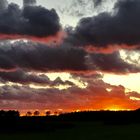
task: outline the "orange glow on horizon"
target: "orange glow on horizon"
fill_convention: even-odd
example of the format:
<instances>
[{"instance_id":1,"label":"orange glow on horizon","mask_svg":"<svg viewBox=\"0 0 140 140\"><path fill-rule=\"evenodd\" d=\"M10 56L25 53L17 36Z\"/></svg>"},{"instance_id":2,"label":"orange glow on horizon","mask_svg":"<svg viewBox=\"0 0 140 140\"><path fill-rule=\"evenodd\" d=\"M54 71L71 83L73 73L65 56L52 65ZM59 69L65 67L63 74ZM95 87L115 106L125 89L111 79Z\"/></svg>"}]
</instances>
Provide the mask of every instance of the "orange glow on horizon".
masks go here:
<instances>
[{"instance_id":1,"label":"orange glow on horizon","mask_svg":"<svg viewBox=\"0 0 140 140\"><path fill-rule=\"evenodd\" d=\"M76 105L72 105L74 106L70 108L64 108L60 110L58 109L50 109L48 110L52 113L49 115L56 115L56 111L58 116L58 114L67 113L76 112L93 111L131 111L135 110L139 108L139 105L137 104L132 100L129 101L118 99L118 102L117 99L115 103L115 99L110 99L110 101L105 99L106 100L102 100L93 105L91 103L91 106L88 105L84 107L85 106L81 107L83 106L79 107L81 106L77 107L74 107ZM22 110L18 112L20 112L20 116L26 116L26 113L31 110L32 114L37 110L33 109L29 110L31 109L28 110L24 110L24 111ZM45 116L46 114L45 115L46 110L38 109L38 110L40 113L39 117L40 116ZM112 101L112 105L111 103ZM119 103L116 103L117 102Z\"/></svg>"},{"instance_id":2,"label":"orange glow on horizon","mask_svg":"<svg viewBox=\"0 0 140 140\"><path fill-rule=\"evenodd\" d=\"M58 77L60 77L62 81L66 81L67 80L73 82L78 88L79 86L78 90L68 90L63 87L65 89L60 92L61 93L52 94L53 96L49 93L49 98L50 102L48 105L47 98L40 106L33 104L35 103L30 103L24 104L25 106L21 109L20 107L19 111L21 115L21 116L25 116L26 112L31 110L32 113L37 110L40 112L40 116L45 116L45 110L50 110L52 115L56 112L61 113L75 112L86 111L98 111L103 110L108 111L106 110L113 111L128 111L135 110L139 108L140 108L140 104L139 99L140 101L139 94L139 93L134 94L134 93L129 94L130 90L129 92L127 92L125 87L121 86L112 86L112 82L114 85L118 85L114 82L117 80L119 84L124 82L119 79L116 79L119 77L117 76L113 77L113 75L109 74L107 76L107 73L103 79L103 80L107 80L105 78L110 78L110 83L109 85L102 82L98 81L97 85L93 83L92 82L90 86L88 86L88 81L86 86L86 81L82 80L77 77L73 78L71 74L66 72L67 73L34 73L38 75L44 74L49 77L49 79L53 81L54 80ZM31 88L35 90L36 89L40 88L41 86L32 85L32 87ZM127 76L119 76L121 78L126 78L127 82L126 84L128 84L129 83L128 78ZM9 86L14 86L15 84L16 83L8 82L10 83L5 83ZM134 76L134 74L132 75L128 75L131 77L129 77L131 81L129 82L131 83L135 79L131 80L132 79L130 78ZM59 101L54 106L54 101ZM136 77L135 81L137 81L137 77ZM137 83L133 82L135 84L140 84L138 83ZM43 88L47 89L47 86ZM57 109L61 107L61 110ZM23 84L19 85L17 86L23 86L21 85ZM31 74L33 73L29 73L27 74ZM4 86L3 84L0 86ZM35 108L37 107L38 109ZM26 110L21 110L24 109Z\"/></svg>"},{"instance_id":3,"label":"orange glow on horizon","mask_svg":"<svg viewBox=\"0 0 140 140\"><path fill-rule=\"evenodd\" d=\"M125 109L117 107L109 107L105 109L82 109L84 110L81 109L77 110L65 111L59 112L58 110L57 115L68 113L78 112L82 112L97 111L116 111L114 112L121 111L132 111L137 109ZM39 116L46 116L46 115L45 111L38 111L40 112ZM26 112L20 112L20 116L22 116L20 117L27 116L26 114L28 113ZM56 112L55 111L51 111L51 115L50 113L51 116L56 115ZM30 116L34 116L34 114L33 114L35 110L33 112L32 110L32 115Z\"/></svg>"},{"instance_id":4,"label":"orange glow on horizon","mask_svg":"<svg viewBox=\"0 0 140 140\"><path fill-rule=\"evenodd\" d=\"M115 111L130 111L135 109L129 109L123 108L116 106L111 106L107 108L104 110Z\"/></svg>"}]
</instances>

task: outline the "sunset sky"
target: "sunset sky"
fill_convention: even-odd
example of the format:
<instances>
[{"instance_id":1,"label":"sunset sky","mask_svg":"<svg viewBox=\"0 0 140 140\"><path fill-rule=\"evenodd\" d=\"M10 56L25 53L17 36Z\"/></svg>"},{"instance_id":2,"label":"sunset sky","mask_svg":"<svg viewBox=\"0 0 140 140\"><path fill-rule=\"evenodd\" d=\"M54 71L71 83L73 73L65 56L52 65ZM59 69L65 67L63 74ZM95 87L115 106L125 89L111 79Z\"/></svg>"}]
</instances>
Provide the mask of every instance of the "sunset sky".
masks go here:
<instances>
[{"instance_id":1,"label":"sunset sky","mask_svg":"<svg viewBox=\"0 0 140 140\"><path fill-rule=\"evenodd\" d=\"M46 110L68 112L79 110L115 110L136 109L140 107L140 23L140 0L36 0L25 0L26 2L24 6L22 0L1 0L0 5L0 109L14 109L23 112L37 110L44 111Z\"/></svg>"}]
</instances>

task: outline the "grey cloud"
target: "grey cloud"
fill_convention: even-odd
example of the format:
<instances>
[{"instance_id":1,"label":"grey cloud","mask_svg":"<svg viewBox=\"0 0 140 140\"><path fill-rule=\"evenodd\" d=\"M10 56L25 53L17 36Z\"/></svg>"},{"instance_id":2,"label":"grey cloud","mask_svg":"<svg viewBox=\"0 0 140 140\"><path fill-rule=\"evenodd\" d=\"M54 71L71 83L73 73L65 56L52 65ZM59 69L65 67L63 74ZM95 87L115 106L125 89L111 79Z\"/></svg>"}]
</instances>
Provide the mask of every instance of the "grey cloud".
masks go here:
<instances>
[{"instance_id":1,"label":"grey cloud","mask_svg":"<svg viewBox=\"0 0 140 140\"><path fill-rule=\"evenodd\" d=\"M71 72L76 72L97 71L101 71L117 73L135 73L140 71L140 67L136 65L125 62L120 56L119 52L114 52L110 54L94 53L88 53L83 49L79 48L69 47L68 46L63 44L63 45L58 47L54 46L50 46L38 43L30 42L19 41L12 44L6 41L5 43L3 42L0 46L0 57L4 61L0 61L0 68L1 72L10 71L8 72L18 69L20 69L24 71L30 71L51 72L58 72L62 71ZM9 77L11 76L10 74Z\"/></svg>"},{"instance_id":2,"label":"grey cloud","mask_svg":"<svg viewBox=\"0 0 140 140\"><path fill-rule=\"evenodd\" d=\"M140 37L139 39L140 33L140 21L138 17L139 17L140 13L140 1L138 0L119 0L115 5L114 9L115 13L113 15L110 13L105 12L93 17L90 17L82 18L79 23L75 29L68 33L68 38L65 40L70 44L76 46L86 47L86 46L90 45L94 47L100 48L104 48L108 46L109 45L117 45L115 44L121 45L125 44L130 46L133 45L139 45L140 43Z\"/></svg>"},{"instance_id":3,"label":"grey cloud","mask_svg":"<svg viewBox=\"0 0 140 140\"><path fill-rule=\"evenodd\" d=\"M27 6L21 10L17 4L12 3L10 4L9 4L7 8L5 8L2 10L0 10L0 33L3 34L14 35L12 34L19 35L23 35L41 37L46 37L55 35L61 28L61 26L59 22L59 18L55 10L53 9L49 10L43 7L39 6Z\"/></svg>"},{"instance_id":4,"label":"grey cloud","mask_svg":"<svg viewBox=\"0 0 140 140\"><path fill-rule=\"evenodd\" d=\"M58 47L49 46L37 43L30 42L26 43L21 41L22 42L17 42L13 44L7 43L0 46L0 57L4 58L1 60L3 60L0 64L0 68L4 70L9 70L15 68L19 68L31 71L29 70L40 71L68 71L70 70L75 71L86 70L87 68L85 62L84 64L85 60L86 53L84 50L80 49L65 47Z\"/></svg>"},{"instance_id":5,"label":"grey cloud","mask_svg":"<svg viewBox=\"0 0 140 140\"><path fill-rule=\"evenodd\" d=\"M87 109L93 107L93 109L102 109L111 105L114 103L114 105L122 105L123 108L135 108L139 106L139 102L134 101L130 99L130 95L131 96L137 97L138 93L129 92L127 95L125 92L125 88L122 86L115 86L105 83L101 80L93 76L93 81L91 81L92 77L91 76L90 80L83 75L85 77L83 78L81 74L81 79L84 79L84 83L89 81L88 87L84 89L81 89L75 86L72 86L72 87L65 90L59 90L54 88L52 89L34 89L30 88L27 86L17 87L19 86L8 86L0 87L0 103L1 101L0 107L3 108L8 105L8 102L10 104L9 108L14 108L18 103L18 108L15 109L37 109L35 108L42 109L47 109L45 108L54 109L59 109L59 108L72 110L73 109L84 109L85 105ZM107 88L112 90L107 92ZM101 103L101 106L99 106L99 103ZM122 102L124 104L119 104Z\"/></svg>"}]
</instances>

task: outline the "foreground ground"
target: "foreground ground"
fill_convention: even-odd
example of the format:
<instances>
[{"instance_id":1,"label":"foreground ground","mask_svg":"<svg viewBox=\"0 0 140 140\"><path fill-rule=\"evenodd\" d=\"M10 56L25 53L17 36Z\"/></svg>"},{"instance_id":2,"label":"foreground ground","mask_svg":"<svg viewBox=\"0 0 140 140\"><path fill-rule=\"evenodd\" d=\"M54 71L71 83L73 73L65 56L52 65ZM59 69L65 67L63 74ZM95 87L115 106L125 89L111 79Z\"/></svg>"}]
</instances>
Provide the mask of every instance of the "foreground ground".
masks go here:
<instances>
[{"instance_id":1,"label":"foreground ground","mask_svg":"<svg viewBox=\"0 0 140 140\"><path fill-rule=\"evenodd\" d=\"M110 111L100 111L72 113L67 114L63 114L59 116L55 116L37 117L38 116L30 117L20 117L18 116L18 112L5 112L1 111L0 114L0 140L139 140L140 138L140 108L139 110L133 111L114 112Z\"/></svg>"},{"instance_id":2,"label":"foreground ground","mask_svg":"<svg viewBox=\"0 0 140 140\"><path fill-rule=\"evenodd\" d=\"M140 125L138 124L119 125L107 125L102 123L90 122L74 122L75 127L67 129L59 129L49 132L37 132L39 133L31 132L24 132L5 134L7 133L0 134L0 139L3 140L23 140L27 139L32 140L71 140L138 140L140 137Z\"/></svg>"}]
</instances>

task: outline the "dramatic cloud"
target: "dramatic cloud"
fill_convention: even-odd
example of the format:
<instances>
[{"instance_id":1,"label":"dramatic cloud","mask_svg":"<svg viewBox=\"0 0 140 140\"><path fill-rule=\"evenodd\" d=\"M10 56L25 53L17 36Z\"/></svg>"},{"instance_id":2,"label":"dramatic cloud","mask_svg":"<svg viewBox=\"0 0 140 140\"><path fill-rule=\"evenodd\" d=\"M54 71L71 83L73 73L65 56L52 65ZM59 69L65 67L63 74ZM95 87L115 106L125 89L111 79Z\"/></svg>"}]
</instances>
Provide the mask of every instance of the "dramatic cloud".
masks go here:
<instances>
[{"instance_id":1,"label":"dramatic cloud","mask_svg":"<svg viewBox=\"0 0 140 140\"><path fill-rule=\"evenodd\" d=\"M18 84L25 84L23 85L33 84L43 86L41 85L46 86L50 86L50 87L62 85L64 86L67 85L71 86L74 85L72 82L65 80L67 81L62 81L61 78L58 77L58 78L53 81L50 80L46 75L42 74L35 74L34 72L34 74L22 71L23 70L15 70L17 71L9 72L0 72L0 76L2 84L3 83L12 82Z\"/></svg>"},{"instance_id":2,"label":"dramatic cloud","mask_svg":"<svg viewBox=\"0 0 140 140\"><path fill-rule=\"evenodd\" d=\"M0 34L5 34L18 35L22 35L40 37L46 37L55 35L60 29L61 27L59 22L59 18L55 10L54 9L50 10L40 6L27 6L22 9L20 9L18 5L11 3L13 4L9 4L8 7L0 10Z\"/></svg>"},{"instance_id":3,"label":"dramatic cloud","mask_svg":"<svg viewBox=\"0 0 140 140\"><path fill-rule=\"evenodd\" d=\"M140 1L138 0L119 0L116 4L114 9L114 13L109 13L105 12L93 17L89 17L81 19L79 23L75 29L71 30L72 31L67 34L69 35L66 41L75 46L90 46L88 45L95 47L103 47L111 45L124 45L124 44L129 46L138 45L140 44L140 37L139 39L140 33L140 21L138 17L139 17L140 13Z\"/></svg>"},{"instance_id":4,"label":"dramatic cloud","mask_svg":"<svg viewBox=\"0 0 140 140\"><path fill-rule=\"evenodd\" d=\"M64 42L58 48L54 45L48 45L26 41L15 41L14 43L10 43L10 41L2 41L0 44L0 71L14 71L19 68L24 70L22 71L52 71L56 72L61 71L78 71L76 72L85 71L98 71L118 73L139 72L140 68L139 65L131 64L124 60L120 57L119 52L113 52L109 54L104 54L95 52L89 53L85 51L87 50L77 48L77 45L93 45L102 46L106 45L119 43L111 39L115 37L116 40L121 41L120 44L123 43L129 44L126 39L124 39L126 42L120 40L127 37L124 33L125 28L123 28L125 23L126 17L129 19L128 22L129 23L131 16L128 12L131 10L121 10L124 8L130 3L135 3L129 8L134 8L136 2L128 0L129 1L124 1L119 1L115 6L117 10L116 14L112 15L108 13L102 13L95 17L82 19L77 27L73 31L71 28L67 28L68 36ZM21 29L24 31L26 31L24 24L21 24L22 21L30 23L31 26L28 28L29 33L28 35L40 37L46 36L44 32L44 27L47 30L52 28L46 28L48 21L54 30L55 21L53 18L53 14L51 17L51 13L56 11L50 11L42 7L38 6L27 6L21 10L18 6L14 4L10 4L8 7L1 11L0 17L3 17L4 20L1 21L5 27L1 29L10 29L8 34L11 34L15 28L16 30ZM10 18L4 18L4 14L9 14ZM13 22L7 25L5 21L10 21L9 20ZM137 28L134 26L132 24L127 25L133 28ZM135 10L130 14L138 14ZM100 21L105 20L104 24L101 24ZM134 41L133 38L127 40L130 41ZM118 27L117 21L120 23ZM18 23L17 27L14 23ZM120 29L115 30L117 27ZM103 25L103 28L99 27ZM20 35L21 32L17 33ZM41 31L36 31L39 29ZM99 42L97 41L99 37ZM73 42L75 47L73 47ZM125 16L126 13L128 16ZM39 16L39 14L43 16ZM51 18L51 22L49 21ZM107 28L111 28L110 30ZM11 10L11 12L8 11ZM17 16L14 15L17 14Z\"/></svg>"},{"instance_id":5,"label":"dramatic cloud","mask_svg":"<svg viewBox=\"0 0 140 140\"><path fill-rule=\"evenodd\" d=\"M99 109L114 109L112 108L121 109L134 109L138 108L139 104L139 102L130 99L131 96L139 98L137 93L134 94L133 92L126 93L124 87L122 86L113 86L105 83L97 77L95 75L83 76L83 78L81 74L81 80L85 80L83 81L89 83L87 88L83 89L81 89L75 86L73 86L67 89L63 90L59 90L54 88L52 89L34 89L27 86L6 86L0 87L0 106L3 110L4 109L8 107L11 109L17 108L17 103L18 105L18 109L25 109L23 110L30 109L38 109L43 110L47 109L56 110L61 108L65 110L66 111L70 110L70 111L74 110Z\"/></svg>"},{"instance_id":6,"label":"dramatic cloud","mask_svg":"<svg viewBox=\"0 0 140 140\"><path fill-rule=\"evenodd\" d=\"M11 71L11 70L19 68L27 70L42 71L66 71L73 70L75 71L86 70L87 68L86 64L84 63L85 61L86 52L84 50L80 49L65 47L49 47L46 45L41 44L32 42L27 42L21 41L10 44L10 43L6 41L0 44L0 57L2 61L0 61L0 69L4 71L7 70Z\"/></svg>"},{"instance_id":7,"label":"dramatic cloud","mask_svg":"<svg viewBox=\"0 0 140 140\"><path fill-rule=\"evenodd\" d=\"M29 74L21 70L16 70L18 71L10 72L0 72L0 76L5 82L8 81L18 83L26 84L30 83L43 84L48 84L50 82L49 78L44 75L36 76L38 75L33 74Z\"/></svg>"},{"instance_id":8,"label":"dramatic cloud","mask_svg":"<svg viewBox=\"0 0 140 140\"><path fill-rule=\"evenodd\" d=\"M140 22L139 18L140 12L140 0L119 0L115 5L114 12L110 13L104 12L92 17L88 17L81 19L76 27L68 27L63 31L59 22L59 17L54 9L49 10L41 6L25 5L21 10L17 4L9 4L5 3L0 10L0 92L0 109L17 109L21 110L26 109L49 109L53 110L62 109L70 111L75 110L98 109L111 109L115 108L122 109L137 109L140 105L140 93L136 92L128 92L122 85L116 86L102 82L103 75L97 73L103 72L102 74L108 73L123 74L135 73L140 72L139 56L140 34ZM65 74L56 77L52 80L48 78L47 74L51 72L65 72L69 73L70 77L66 79ZM98 8L105 1L101 0L87 0L92 3L91 8ZM85 0L79 0L75 3L75 7L87 5ZM76 12L74 11L77 17L83 17L85 13L80 8L80 12ZM63 43L62 41L64 36L65 38ZM38 41L45 42L44 44ZM131 48L131 50L124 50ZM4 40L8 38L10 40Z\"/></svg>"},{"instance_id":9,"label":"dramatic cloud","mask_svg":"<svg viewBox=\"0 0 140 140\"><path fill-rule=\"evenodd\" d=\"M114 52L110 54L103 54L99 53L91 54L90 57L91 57L90 60L91 58L92 67L95 67L95 69L100 70L104 72L122 73L129 73L133 72L131 73L139 72L140 70L140 66L137 66L133 64L130 64L124 61L120 56L119 52Z\"/></svg>"},{"instance_id":10,"label":"dramatic cloud","mask_svg":"<svg viewBox=\"0 0 140 140\"><path fill-rule=\"evenodd\" d=\"M24 71L32 71L53 72L74 72L99 71L117 73L135 73L140 71L140 66L138 65L133 64L123 60L120 55L119 52L115 52L110 54L94 53L88 53L83 49L65 46L55 47L57 46L50 46L38 43L35 43L30 41L26 42L22 41L18 41L13 43L11 43L8 41L2 41L0 45L0 57L2 61L0 61L0 71L3 72L13 72L17 70L18 69L20 69ZM4 73L0 73L1 77L6 75ZM10 75L7 76L11 76L11 73Z\"/></svg>"}]
</instances>

